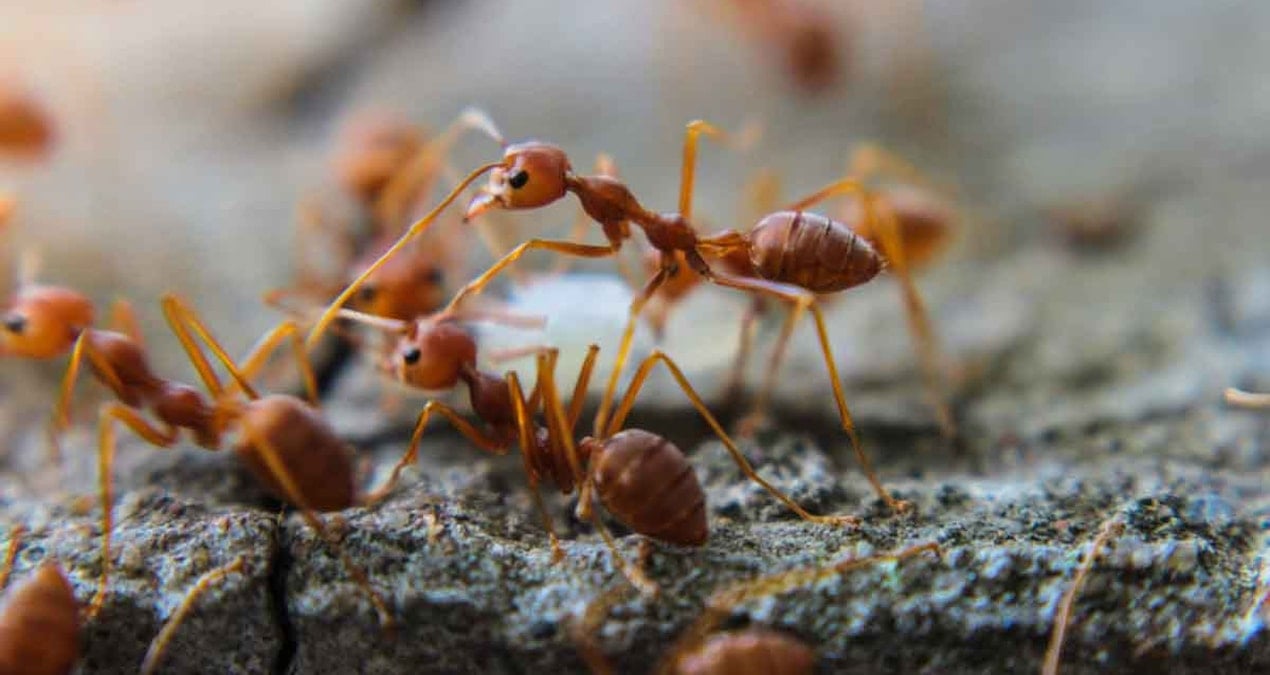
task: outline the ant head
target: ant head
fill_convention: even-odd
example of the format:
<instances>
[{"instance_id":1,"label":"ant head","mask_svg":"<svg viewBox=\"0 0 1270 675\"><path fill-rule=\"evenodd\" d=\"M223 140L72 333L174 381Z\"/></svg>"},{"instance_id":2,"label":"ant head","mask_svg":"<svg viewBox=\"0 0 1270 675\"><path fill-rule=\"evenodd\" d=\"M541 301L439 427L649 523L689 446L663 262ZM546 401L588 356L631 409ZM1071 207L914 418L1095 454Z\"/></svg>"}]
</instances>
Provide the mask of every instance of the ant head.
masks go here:
<instances>
[{"instance_id":1,"label":"ant head","mask_svg":"<svg viewBox=\"0 0 1270 675\"><path fill-rule=\"evenodd\" d=\"M445 272L439 260L424 247L416 247L413 253L390 258L365 281L347 304L350 308L370 315L406 321L435 312L445 301Z\"/></svg>"},{"instance_id":2,"label":"ant head","mask_svg":"<svg viewBox=\"0 0 1270 675\"><path fill-rule=\"evenodd\" d=\"M411 332L401 337L393 352L391 368L396 378L409 386L426 390L439 390L453 388L458 382L464 367L476 363L476 342L462 327L450 322L432 323L420 320Z\"/></svg>"},{"instance_id":3,"label":"ant head","mask_svg":"<svg viewBox=\"0 0 1270 675\"><path fill-rule=\"evenodd\" d=\"M567 156L561 148L552 144L534 141L507 146L501 166L492 169L488 183L479 195L469 204L465 217L467 221L492 208L517 209L529 209L545 206L563 197L566 192L567 176L572 170Z\"/></svg>"},{"instance_id":4,"label":"ant head","mask_svg":"<svg viewBox=\"0 0 1270 675\"><path fill-rule=\"evenodd\" d=\"M0 353L34 359L54 358L67 352L73 345L81 330L90 326L94 319L93 306L87 298L74 291L55 287L34 286L23 290L5 312L0 315Z\"/></svg>"},{"instance_id":5,"label":"ant head","mask_svg":"<svg viewBox=\"0 0 1270 675\"><path fill-rule=\"evenodd\" d=\"M382 189L400 169L404 166L423 144L422 132L405 118L379 111L363 111L354 115L341 130L336 153L333 162L337 178L345 191L367 204L374 202Z\"/></svg>"}]
</instances>

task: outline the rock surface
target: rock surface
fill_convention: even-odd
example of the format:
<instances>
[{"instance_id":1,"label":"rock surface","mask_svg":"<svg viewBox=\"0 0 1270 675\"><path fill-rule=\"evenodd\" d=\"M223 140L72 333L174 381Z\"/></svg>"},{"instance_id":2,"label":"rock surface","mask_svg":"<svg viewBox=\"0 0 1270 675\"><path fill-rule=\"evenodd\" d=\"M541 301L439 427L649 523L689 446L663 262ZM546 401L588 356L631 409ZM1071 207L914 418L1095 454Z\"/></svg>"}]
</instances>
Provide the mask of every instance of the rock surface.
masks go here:
<instances>
[{"instance_id":1,"label":"rock surface","mask_svg":"<svg viewBox=\"0 0 1270 675\"><path fill-rule=\"evenodd\" d=\"M720 586L759 575L934 540L946 554L877 567L737 607L728 627L759 623L790 632L815 647L824 672L1017 672L1039 669L1057 606L1094 534L1111 518L1125 523L1075 601L1062 672L1260 672L1270 668L1267 449L1270 416L1224 408L1219 392L1231 384L1270 391L1270 279L1263 164L1267 4L1176 0L1126 9L1087 0L1073 3L953 3L932 7L931 36L947 91L945 138L918 155L960 179L969 208L961 243L920 281L948 353L960 436L953 446L941 439L923 396L894 283L885 280L847 294L830 310L830 334L864 444L888 488L917 506L913 517L891 516L864 480L837 423L813 334L800 329L777 398L774 425L741 447L763 475L813 512L858 515L856 530L803 523L740 473L667 377L653 376L631 422L665 434L686 449L707 490L712 534L700 551L653 546L647 569L664 593L657 602L630 596L612 608L597 639L622 672L646 672ZM730 122L751 105L770 113L775 147L750 165L705 156L699 211L728 214L745 167L771 160L788 173L789 190L807 190L839 171L848 141L825 152L825 139L850 133L920 146L870 101L885 87L877 73L837 101L809 104L770 90L755 104L753 76L731 66L737 56L687 24L630 6L554 14L533 3L487 2L451 12L429 9L357 54L351 77L291 100L269 83L323 67L341 46L371 38L346 4L318 3L288 59L216 108L179 95L194 80L207 92L231 84L238 69L174 70L175 85L121 61L97 74L119 76L118 145L139 148L128 166L79 191L81 177L104 156L72 131L67 151L47 173L20 184L30 215L20 228L49 235L51 276L98 288L190 291L234 352L275 319L251 308L264 286L285 281L283 224L300 188L320 171L325 118L354 101L387 101L431 122L443 120L463 103L480 100L514 131L559 139L579 158L602 148L615 153L639 194L674 195L682 120L701 115ZM428 434L420 463L386 503L322 517L394 610L400 627L391 639L332 552L295 514L284 516L229 456L185 448L159 453L124 436L117 465L115 573L103 614L84 629L84 673L134 673L150 640L200 574L242 556L247 566L204 595L173 644L161 673L582 672L568 624L590 601L623 583L599 537L571 517L570 497L547 499L568 557L553 565L516 456L493 459L440 427ZM98 533L92 407L101 392L86 385L58 472L48 469L41 429L60 364L5 363L0 416L1 546L16 523L28 528L15 579L51 556L64 564L82 602L96 587ZM1112 252L1069 251L1051 236L1042 205L1137 182L1139 232ZM368 484L382 479L398 455L417 397L391 418L380 412L380 382L365 366L350 376L326 410L368 458ZM708 351L725 343L737 305L705 292L671 325L668 345L706 397L717 395L731 359ZM285 11L243 41L242 54L266 53L300 21ZM202 111L194 121L172 117L153 130L142 113L174 100ZM138 229L79 232L69 222L95 210ZM154 313L148 316L162 372L183 372ZM547 42L568 55L532 74L538 90L527 96L525 67ZM159 52L184 22L168 16L142 43ZM642 37L660 28L685 39L651 56ZM231 267L188 263L210 249L236 260ZM639 555L638 537L620 537L626 558ZM463 167L488 159L484 148L455 160ZM621 21L627 31L573 30ZM708 345L690 329L710 321ZM175 178L170 156L189 151ZM766 323L760 354L777 329Z\"/></svg>"}]
</instances>

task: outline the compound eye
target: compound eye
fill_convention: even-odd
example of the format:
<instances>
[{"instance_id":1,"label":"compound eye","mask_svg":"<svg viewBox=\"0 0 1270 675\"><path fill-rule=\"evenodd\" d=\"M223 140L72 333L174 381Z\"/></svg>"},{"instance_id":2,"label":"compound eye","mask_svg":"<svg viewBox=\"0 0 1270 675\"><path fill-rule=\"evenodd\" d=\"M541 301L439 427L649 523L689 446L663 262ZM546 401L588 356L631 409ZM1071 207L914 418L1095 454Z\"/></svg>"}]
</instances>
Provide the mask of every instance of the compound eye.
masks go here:
<instances>
[{"instance_id":1,"label":"compound eye","mask_svg":"<svg viewBox=\"0 0 1270 675\"><path fill-rule=\"evenodd\" d=\"M402 353L402 359L407 366L417 364L421 357L421 350L416 347L412 347Z\"/></svg>"},{"instance_id":2,"label":"compound eye","mask_svg":"<svg viewBox=\"0 0 1270 675\"><path fill-rule=\"evenodd\" d=\"M2 321L4 328L9 331L16 334L21 334L25 329L27 322L26 317L20 314L14 313L6 314Z\"/></svg>"},{"instance_id":3,"label":"compound eye","mask_svg":"<svg viewBox=\"0 0 1270 675\"><path fill-rule=\"evenodd\" d=\"M528 183L529 177L528 171L520 170L508 178L508 184L514 189L519 189L524 187Z\"/></svg>"},{"instance_id":4,"label":"compound eye","mask_svg":"<svg viewBox=\"0 0 1270 675\"><path fill-rule=\"evenodd\" d=\"M430 285L439 286L443 284L445 277L443 270L439 268L432 268L427 271L425 278L425 282Z\"/></svg>"},{"instance_id":5,"label":"compound eye","mask_svg":"<svg viewBox=\"0 0 1270 675\"><path fill-rule=\"evenodd\" d=\"M367 284L362 286L358 293L358 297L361 302L366 303L373 301L377 294L377 288L369 284Z\"/></svg>"}]
</instances>

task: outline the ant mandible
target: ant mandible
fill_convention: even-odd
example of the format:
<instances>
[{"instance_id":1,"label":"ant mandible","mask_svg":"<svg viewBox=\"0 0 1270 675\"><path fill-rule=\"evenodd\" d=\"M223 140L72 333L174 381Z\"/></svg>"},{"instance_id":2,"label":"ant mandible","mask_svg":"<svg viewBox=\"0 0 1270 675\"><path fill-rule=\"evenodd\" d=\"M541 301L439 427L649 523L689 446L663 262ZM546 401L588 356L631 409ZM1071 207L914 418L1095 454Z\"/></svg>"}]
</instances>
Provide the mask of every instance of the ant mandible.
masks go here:
<instances>
[{"instance_id":1,"label":"ant mandible","mask_svg":"<svg viewBox=\"0 0 1270 675\"><path fill-rule=\"evenodd\" d=\"M850 558L825 566L794 569L741 582L712 594L699 618L686 629L651 672L661 675L726 675L737 673L752 675L809 675L815 671L816 656L810 646L789 634L762 627L716 632L741 604L803 587L868 566L890 561L897 562L929 552L942 557L942 548L931 541L893 552ZM595 637L611 606L620 600L619 588L603 594L587 605L580 620L574 621L570 627L571 635L581 654L593 673L609 675L616 671L597 643Z\"/></svg>"},{"instance_id":2,"label":"ant mandible","mask_svg":"<svg viewBox=\"0 0 1270 675\"><path fill-rule=\"evenodd\" d=\"M690 224L697 146L700 135L727 138L725 132L699 119L686 126L678 213L655 213L643 208L623 182L609 176L579 176L573 172L568 157L560 147L535 140L505 147L503 161L479 167L408 231L340 295L316 322L307 340L310 348L361 283L411 240L426 229L466 186L488 171L491 175L485 191L470 202L466 215L470 219L491 208L528 209L546 206L573 192L589 216L600 224L610 245L600 246L535 238L520 245L463 288L443 311L454 311L467 296L479 293L495 276L533 248L581 257L596 258L614 256L630 233L631 222L643 228L648 242L662 254L660 267L632 302L615 365L604 390L596 430L604 428L604 413L612 401L632 345L636 323L646 304L682 263L711 283L780 299L794 304L782 332L790 331L805 310L812 315L842 426L861 465L867 465L845 398L816 293L837 292L869 281L883 269L884 259L869 243L840 223L802 210L837 194L855 194L886 241L895 241L894 220L886 209L875 209L875 198L854 178L843 178L794 203L789 210L770 214L748 233L727 232L700 238ZM702 255L724 257L748 254L753 275L739 275L714 272ZM877 493L893 509L902 506L883 489ZM894 260L902 260L902 255L888 246ZM898 272L907 273L902 263L894 264Z\"/></svg>"},{"instance_id":3,"label":"ant mandible","mask_svg":"<svg viewBox=\"0 0 1270 675\"><path fill-rule=\"evenodd\" d=\"M54 416L55 434L68 427L71 394L81 365L86 358L96 377L120 400L101 407L98 429L100 491L103 513L101 552L102 564L98 591L88 610L94 617L104 603L110 564L110 541L113 517L112 467L115 448L115 425L120 422L152 446L168 450L179 442L181 429L190 431L197 445L209 450L221 449L224 436L236 426L240 435L233 449L258 481L274 494L298 509L311 527L318 532L374 606L384 627L390 631L395 623L385 603L315 513L341 510L359 504L351 451L316 409L316 386L296 325L292 320L281 323L258 342L240 368L213 337L196 313L174 294L162 297L162 312L210 396L210 401L191 386L157 376L150 368L139 335L87 328L76 339ZM313 406L289 394L260 396L247 380L264 365L269 355L289 338ZM234 384L225 386L197 342L201 341L229 373ZM141 413L151 411L159 424L148 421Z\"/></svg>"},{"instance_id":4,"label":"ant mandible","mask_svg":"<svg viewBox=\"0 0 1270 675\"><path fill-rule=\"evenodd\" d=\"M0 675L69 675L80 657L81 612L68 579L56 562L47 561L24 581L7 592L0 610ZM202 594L216 582L231 574L244 571L245 560L240 557L227 564L208 571L196 581L151 644L140 669L141 675L149 675L155 671L176 631ZM26 528L19 526L12 530L3 568L0 572L0 590L6 589Z\"/></svg>"}]
</instances>

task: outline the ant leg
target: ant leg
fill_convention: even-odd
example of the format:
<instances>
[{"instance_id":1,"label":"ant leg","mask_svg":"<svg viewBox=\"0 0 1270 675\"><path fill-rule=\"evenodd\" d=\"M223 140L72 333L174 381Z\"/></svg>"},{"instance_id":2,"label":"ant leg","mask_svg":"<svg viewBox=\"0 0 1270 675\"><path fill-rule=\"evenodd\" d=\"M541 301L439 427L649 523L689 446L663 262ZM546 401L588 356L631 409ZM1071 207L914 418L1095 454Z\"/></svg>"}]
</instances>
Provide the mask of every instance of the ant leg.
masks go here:
<instances>
[{"instance_id":1,"label":"ant leg","mask_svg":"<svg viewBox=\"0 0 1270 675\"><path fill-rule=\"evenodd\" d=\"M848 163L847 174L861 180L880 175L890 175L917 186L938 190L924 174L913 165L892 152L875 143L861 143L854 149Z\"/></svg>"},{"instance_id":2,"label":"ant leg","mask_svg":"<svg viewBox=\"0 0 1270 675\"><path fill-rule=\"evenodd\" d=\"M897 551L860 557L850 557L833 564L813 567L798 568L760 577L732 585L711 595L701 616L685 633L679 642L680 646L696 645L717 628L719 623L731 615L736 607L746 602L782 593L801 587L809 586L854 570L884 562L897 562L926 553L933 553L937 558L942 557L942 549L935 541L908 547Z\"/></svg>"},{"instance_id":3,"label":"ant leg","mask_svg":"<svg viewBox=\"0 0 1270 675\"><path fill-rule=\"evenodd\" d=\"M569 634L583 660L594 675L616 675L616 669L604 654L596 638L598 633L612 606L625 599L628 589L625 585L617 585L603 592L587 604L581 616L573 616L569 623Z\"/></svg>"},{"instance_id":4,"label":"ant leg","mask_svg":"<svg viewBox=\"0 0 1270 675\"><path fill-rule=\"evenodd\" d=\"M1061 651L1075 598L1082 587L1095 559L1111 537L1119 536L1124 531L1124 523L1116 516L1103 523L1101 529L1091 543L1073 579L1072 584L1062 598L1056 614L1055 623L1046 653L1041 675L1057 675Z\"/></svg>"},{"instance_id":5,"label":"ant leg","mask_svg":"<svg viewBox=\"0 0 1270 675\"><path fill-rule=\"evenodd\" d=\"M613 369L610 373L593 425L593 435L603 439L609 413L609 409L615 397L618 381L629 357L639 316L649 300L668 277L669 270L664 264L648 281L644 288L633 300L629 309L627 322L620 342Z\"/></svg>"},{"instance_id":6,"label":"ant leg","mask_svg":"<svg viewBox=\"0 0 1270 675\"><path fill-rule=\"evenodd\" d=\"M328 305L310 331L305 341L307 349L312 349L343 306L356 293L369 277L379 270L390 258L394 256L411 241L423 233L433 223L443 210L453 203L465 188L486 172L501 166L501 162L494 162L479 167L464 178L433 210L411 225L401 237L374 262L364 270Z\"/></svg>"},{"instance_id":7,"label":"ant leg","mask_svg":"<svg viewBox=\"0 0 1270 675\"><path fill-rule=\"evenodd\" d=\"M950 411L942 376L944 360L924 302L913 280L905 258L903 243L899 233L899 227L893 211L885 200L879 200L874 210L875 220L884 257L895 271L902 291L909 328L916 345L928 396L935 411L937 421L945 437L950 439L956 435L956 423Z\"/></svg>"},{"instance_id":8,"label":"ant leg","mask_svg":"<svg viewBox=\"0 0 1270 675\"><path fill-rule=\"evenodd\" d=\"M93 349L89 342L92 329L85 329L78 336L72 350L68 365L59 388L58 402L55 407L49 429L49 448L53 460L60 459L60 436L70 425L70 412L73 390L85 356L91 361L99 377L115 392L123 391L124 387L120 378L112 364Z\"/></svg>"},{"instance_id":9,"label":"ant leg","mask_svg":"<svg viewBox=\"0 0 1270 675\"><path fill-rule=\"evenodd\" d=\"M845 395L832 351L821 308L814 295L800 287L758 279L716 274L707 277L711 282L724 286L771 296L795 304L785 323L791 326L800 318L803 311L810 311L814 321L827 373L830 379L843 430L847 434L858 461L878 496L893 510L900 513L908 511L912 506L907 502L894 499L877 477L868 458L863 451L848 408Z\"/></svg>"},{"instance_id":10,"label":"ant leg","mask_svg":"<svg viewBox=\"0 0 1270 675\"><path fill-rule=\"evenodd\" d=\"M3 568L0 568L0 592L6 587L16 560L16 557L21 545L21 541L26 532L25 526L21 525L16 525L9 531L9 542L3 564Z\"/></svg>"},{"instance_id":11,"label":"ant leg","mask_svg":"<svg viewBox=\"0 0 1270 675\"><path fill-rule=\"evenodd\" d=\"M761 133L761 126L752 123L747 125L741 132L733 136L712 124L703 120L693 120L686 125L684 139L678 211L685 221L692 222L692 200L695 184L697 152L700 136L705 135L738 149L744 149L756 142Z\"/></svg>"},{"instance_id":12,"label":"ant leg","mask_svg":"<svg viewBox=\"0 0 1270 675\"><path fill-rule=\"evenodd\" d=\"M436 179L446 165L445 158L465 131L477 131L489 137L502 147L506 147L506 141L489 115L483 111L475 108L468 108L460 113L443 131L435 135L420 148L404 167L396 172L385 186L374 207L375 218L385 234L398 227L402 217L413 201L430 193Z\"/></svg>"},{"instance_id":13,"label":"ant leg","mask_svg":"<svg viewBox=\"0 0 1270 675\"><path fill-rule=\"evenodd\" d=\"M160 449L170 449L178 440L178 430L172 427L157 428L142 418L138 412L119 403L110 403L103 406L99 416L99 491L101 499L102 521L100 550L102 567L98 582L98 588L87 610L87 617L94 618L103 606L107 591L108 577L111 565L110 542L113 525L113 464L116 442L114 422L121 422L148 443Z\"/></svg>"},{"instance_id":14,"label":"ant leg","mask_svg":"<svg viewBox=\"0 0 1270 675\"><path fill-rule=\"evenodd\" d=\"M282 456L269 440L248 425L242 424L242 433L248 442L257 449L267 468L277 484L282 487L289 503L299 510L306 522L325 542L330 549L338 556L349 575L367 596L379 615L381 625L388 634L395 633L395 620L383 599L372 587L366 574L355 565L337 539L325 526L323 522L307 504L303 494L281 458Z\"/></svg>"},{"instance_id":15,"label":"ant leg","mask_svg":"<svg viewBox=\"0 0 1270 675\"><path fill-rule=\"evenodd\" d=\"M809 513L790 497L758 474L744 455L718 422L673 359L659 350L653 352L639 367L603 438L609 437L621 428L637 397L656 363L660 361L665 365L691 403L714 432L745 476L762 487L802 518L811 522L843 526L856 526L860 521L853 516L824 516Z\"/></svg>"},{"instance_id":16,"label":"ant leg","mask_svg":"<svg viewBox=\"0 0 1270 675\"><path fill-rule=\"evenodd\" d=\"M565 241L533 239L521 244L508 253L478 277L464 286L440 313L443 317L455 313L460 305L468 296L480 294L487 285L503 270L518 260L529 250L536 249L551 251L572 256L588 258L600 258L614 256L618 250L608 245L588 245Z\"/></svg>"},{"instance_id":17,"label":"ant leg","mask_svg":"<svg viewBox=\"0 0 1270 675\"><path fill-rule=\"evenodd\" d=\"M552 437L562 445L575 476L575 481L580 483L578 509L600 534L612 556L614 563L631 584L643 594L649 597L657 597L660 591L658 585L645 574L642 568L627 561L621 552L612 534L592 505L594 491L590 472L583 469L571 431L567 427L566 415L555 384L554 373L555 364L553 355L539 355L539 379L543 389L544 411Z\"/></svg>"},{"instance_id":18,"label":"ant leg","mask_svg":"<svg viewBox=\"0 0 1270 675\"><path fill-rule=\"evenodd\" d=\"M1241 408L1254 409L1270 409L1270 394L1252 393L1233 388L1227 388L1224 393L1224 398L1227 404Z\"/></svg>"},{"instance_id":19,"label":"ant leg","mask_svg":"<svg viewBox=\"0 0 1270 675\"><path fill-rule=\"evenodd\" d=\"M570 400L567 419L567 430L572 434L581 415L586 399L586 395L598 356L600 346L593 344L588 346L587 354L581 367Z\"/></svg>"},{"instance_id":20,"label":"ant leg","mask_svg":"<svg viewBox=\"0 0 1270 675\"><path fill-rule=\"evenodd\" d=\"M764 312L764 307L761 299L755 297L747 307L740 323L740 334L737 352L724 392L724 400L733 401L738 400L743 393L747 367L751 356L754 337L757 326L757 320Z\"/></svg>"},{"instance_id":21,"label":"ant leg","mask_svg":"<svg viewBox=\"0 0 1270 675\"><path fill-rule=\"evenodd\" d=\"M125 334L144 350L145 346L144 338L133 306L127 299L119 298L112 302L109 312L109 324L111 328Z\"/></svg>"},{"instance_id":22,"label":"ant leg","mask_svg":"<svg viewBox=\"0 0 1270 675\"><path fill-rule=\"evenodd\" d=\"M217 399L224 393L224 388L211 366L208 360L191 335L187 323L192 323L195 331L199 331L200 326L186 314L184 303L171 294L165 294L161 300L162 310L169 327L182 346L205 387ZM252 398L258 398L258 393L247 383L243 381L239 383L245 393Z\"/></svg>"},{"instance_id":23,"label":"ant leg","mask_svg":"<svg viewBox=\"0 0 1270 675\"><path fill-rule=\"evenodd\" d=\"M314 407L320 407L316 379L313 368L303 344L298 325L292 320L285 320L261 338L242 361L239 370L243 378L247 380L253 379L272 354L284 340L290 340L293 354L301 374L310 404ZM230 391L234 391L235 387L231 384Z\"/></svg>"},{"instance_id":24,"label":"ant leg","mask_svg":"<svg viewBox=\"0 0 1270 675\"><path fill-rule=\"evenodd\" d=\"M782 183L778 174L770 169L763 169L753 174L743 189L743 198L741 211L744 222L756 223L765 216L778 210L778 206L782 192Z\"/></svg>"},{"instance_id":25,"label":"ant leg","mask_svg":"<svg viewBox=\"0 0 1270 675\"><path fill-rule=\"evenodd\" d=\"M803 197L790 204L783 210L794 211L803 211L814 205L836 196L845 195L853 195L862 200L869 196L869 192L860 181L855 178L842 178L831 183L810 194ZM873 221L873 213L866 208L866 219ZM866 202L865 207L872 206Z\"/></svg>"},{"instance_id":26,"label":"ant leg","mask_svg":"<svg viewBox=\"0 0 1270 675\"><path fill-rule=\"evenodd\" d=\"M538 489L539 477L533 465L533 458L537 452L535 432L518 375L514 372L508 372L506 378L517 426L523 465L532 499L544 522L552 552L553 563L563 560L564 554L554 529L553 521ZM536 385L535 392L540 387Z\"/></svg>"},{"instance_id":27,"label":"ant leg","mask_svg":"<svg viewBox=\"0 0 1270 675\"><path fill-rule=\"evenodd\" d=\"M176 630L185 619L200 596L215 583L231 574L242 572L245 566L245 558L239 557L230 563L213 569L205 573L198 579L148 648L140 670L141 675L149 675L155 672Z\"/></svg>"},{"instance_id":28,"label":"ant leg","mask_svg":"<svg viewBox=\"0 0 1270 675\"><path fill-rule=\"evenodd\" d=\"M465 419L454 409L439 401L428 401L418 416L407 451L394 467L389 477L382 486L369 493L364 500L365 505L372 505L378 502L393 491L405 467L414 463L417 459L419 448L429 420L434 411L449 420L456 430L466 437L480 449L495 454L505 454L507 449L500 441L484 433Z\"/></svg>"}]
</instances>

